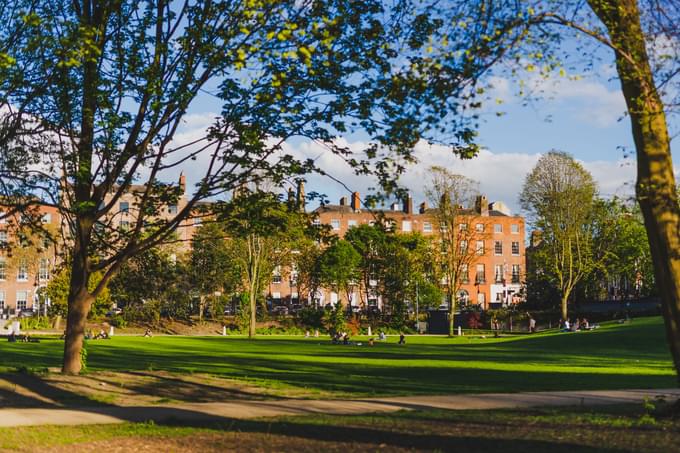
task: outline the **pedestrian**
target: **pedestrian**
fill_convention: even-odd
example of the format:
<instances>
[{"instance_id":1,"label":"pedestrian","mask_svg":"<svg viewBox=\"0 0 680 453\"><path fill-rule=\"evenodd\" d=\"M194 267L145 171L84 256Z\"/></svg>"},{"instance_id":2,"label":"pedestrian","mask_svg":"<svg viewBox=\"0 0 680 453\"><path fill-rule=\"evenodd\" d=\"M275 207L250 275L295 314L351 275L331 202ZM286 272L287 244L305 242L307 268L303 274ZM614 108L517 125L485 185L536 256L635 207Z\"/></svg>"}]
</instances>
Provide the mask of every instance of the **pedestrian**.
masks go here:
<instances>
[{"instance_id":1,"label":"pedestrian","mask_svg":"<svg viewBox=\"0 0 680 453\"><path fill-rule=\"evenodd\" d=\"M530 314L529 316L529 333L535 333L536 331L536 321Z\"/></svg>"},{"instance_id":2,"label":"pedestrian","mask_svg":"<svg viewBox=\"0 0 680 453\"><path fill-rule=\"evenodd\" d=\"M405 334L404 336L403 332L400 332L400 335L398 344L404 344L406 343L405 338Z\"/></svg>"}]
</instances>

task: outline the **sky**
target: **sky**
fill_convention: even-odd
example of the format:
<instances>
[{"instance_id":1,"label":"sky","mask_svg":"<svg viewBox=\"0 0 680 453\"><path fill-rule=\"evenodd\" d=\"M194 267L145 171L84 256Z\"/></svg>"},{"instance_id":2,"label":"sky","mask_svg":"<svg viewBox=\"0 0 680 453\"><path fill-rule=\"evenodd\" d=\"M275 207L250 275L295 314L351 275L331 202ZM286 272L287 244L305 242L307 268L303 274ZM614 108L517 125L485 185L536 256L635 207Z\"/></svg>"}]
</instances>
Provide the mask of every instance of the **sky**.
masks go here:
<instances>
[{"instance_id":1,"label":"sky","mask_svg":"<svg viewBox=\"0 0 680 453\"><path fill-rule=\"evenodd\" d=\"M420 143L415 147L419 163L409 168L400 182L410 190L416 205L425 200L424 187L428 180L427 169L432 165L439 165L478 181L480 189L491 201L502 201L516 214L521 214L518 199L525 178L543 153L555 149L570 153L590 171L598 185L602 197L630 197L633 193L635 174L635 157L629 119L625 114L625 102L611 68L603 66L597 70L578 79L571 77L555 77L546 81L537 79L532 82L534 89L541 90L542 94L538 100L527 105L524 98L517 97L518 84L510 78L493 77L491 97L504 100L497 109L505 113L499 117L493 111L484 114L480 123L478 141L482 148L478 156L469 160L460 160L444 147ZM328 178L315 175L308 177L307 192L315 191L326 194L331 203L338 203L339 198L349 194L347 188L365 195L376 183L369 178L356 176L342 160L317 144L298 141L287 143L284 150L297 156L313 158L336 179L341 180L344 186ZM201 136L217 115L219 105L205 101L195 106L177 137L177 142L188 142ZM185 172L191 185L195 168L185 168ZM680 158L676 150L674 159L677 175ZM361 147L360 142L349 142L350 146Z\"/></svg>"}]
</instances>

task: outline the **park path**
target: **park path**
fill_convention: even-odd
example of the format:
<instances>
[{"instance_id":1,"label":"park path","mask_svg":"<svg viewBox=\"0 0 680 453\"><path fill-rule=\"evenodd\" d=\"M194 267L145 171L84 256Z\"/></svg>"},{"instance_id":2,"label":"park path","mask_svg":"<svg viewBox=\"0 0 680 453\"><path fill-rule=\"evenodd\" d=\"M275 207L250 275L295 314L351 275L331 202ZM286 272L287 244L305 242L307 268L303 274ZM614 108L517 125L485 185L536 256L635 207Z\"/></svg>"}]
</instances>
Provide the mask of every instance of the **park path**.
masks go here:
<instances>
[{"instance_id":1,"label":"park path","mask_svg":"<svg viewBox=\"0 0 680 453\"><path fill-rule=\"evenodd\" d=\"M567 391L479 394L372 398L349 400L318 400L292 399L261 401L234 400L216 403L187 403L183 404L128 407L120 406L105 406L88 408L0 408L0 427L47 425L77 425L153 421L157 423L172 421L180 422L219 421L227 422L234 419L246 419L264 417L321 414L340 415L397 411L402 410L446 409L458 410L501 409L559 406L589 406L631 403L640 403L647 399L663 398L667 400L680 398L680 389L631 390Z\"/></svg>"}]
</instances>

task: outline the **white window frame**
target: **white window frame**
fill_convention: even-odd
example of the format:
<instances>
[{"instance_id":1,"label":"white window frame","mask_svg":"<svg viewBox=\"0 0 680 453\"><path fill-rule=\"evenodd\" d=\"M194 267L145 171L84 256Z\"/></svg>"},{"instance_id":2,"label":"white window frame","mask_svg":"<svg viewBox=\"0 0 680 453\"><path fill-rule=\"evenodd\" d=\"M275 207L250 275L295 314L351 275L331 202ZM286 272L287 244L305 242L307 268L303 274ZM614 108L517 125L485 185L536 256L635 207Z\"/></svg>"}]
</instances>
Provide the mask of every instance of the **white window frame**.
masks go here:
<instances>
[{"instance_id":1,"label":"white window frame","mask_svg":"<svg viewBox=\"0 0 680 453\"><path fill-rule=\"evenodd\" d=\"M21 260L17 268L17 281L19 281L23 282L28 281L28 264L26 260Z\"/></svg>"},{"instance_id":2,"label":"white window frame","mask_svg":"<svg viewBox=\"0 0 680 453\"><path fill-rule=\"evenodd\" d=\"M494 233L503 233L503 225L501 224L494 224Z\"/></svg>"},{"instance_id":3,"label":"white window frame","mask_svg":"<svg viewBox=\"0 0 680 453\"><path fill-rule=\"evenodd\" d=\"M497 241L494 241L494 255L497 256L502 256L503 254L503 242L499 240L495 240ZM500 246L500 253L498 250Z\"/></svg>"},{"instance_id":4,"label":"white window frame","mask_svg":"<svg viewBox=\"0 0 680 453\"><path fill-rule=\"evenodd\" d=\"M511 224L510 226L511 234L519 234L520 232L519 224Z\"/></svg>"},{"instance_id":5,"label":"white window frame","mask_svg":"<svg viewBox=\"0 0 680 453\"><path fill-rule=\"evenodd\" d=\"M512 244L511 248L512 256L520 256L521 252L520 245L519 241L513 241ZM517 250L515 253L515 244L517 245L516 250Z\"/></svg>"},{"instance_id":6,"label":"white window frame","mask_svg":"<svg viewBox=\"0 0 680 453\"><path fill-rule=\"evenodd\" d=\"M430 222L423 222L423 232L426 233L431 233L432 231L432 223Z\"/></svg>"},{"instance_id":7,"label":"white window frame","mask_svg":"<svg viewBox=\"0 0 680 453\"><path fill-rule=\"evenodd\" d=\"M477 240L476 242L476 246L475 250L476 254L481 256L485 254L485 245L483 240Z\"/></svg>"},{"instance_id":8,"label":"white window frame","mask_svg":"<svg viewBox=\"0 0 680 453\"><path fill-rule=\"evenodd\" d=\"M28 307L28 291L23 290L25 291L17 291L16 294L16 309L20 311L22 310L26 310Z\"/></svg>"},{"instance_id":9,"label":"white window frame","mask_svg":"<svg viewBox=\"0 0 680 453\"><path fill-rule=\"evenodd\" d=\"M331 219L331 220L330 224L333 231L339 231L341 228L341 220L339 219Z\"/></svg>"},{"instance_id":10,"label":"white window frame","mask_svg":"<svg viewBox=\"0 0 680 453\"><path fill-rule=\"evenodd\" d=\"M357 220L353 219L349 220L348 221L348 228L356 227L358 224Z\"/></svg>"},{"instance_id":11,"label":"white window frame","mask_svg":"<svg viewBox=\"0 0 680 453\"><path fill-rule=\"evenodd\" d=\"M402 221L401 230L404 232L411 232L412 230L412 222L409 220L404 220Z\"/></svg>"},{"instance_id":12,"label":"white window frame","mask_svg":"<svg viewBox=\"0 0 680 453\"><path fill-rule=\"evenodd\" d=\"M477 232L481 233L484 232L484 224L482 223L477 223L475 227Z\"/></svg>"}]
</instances>

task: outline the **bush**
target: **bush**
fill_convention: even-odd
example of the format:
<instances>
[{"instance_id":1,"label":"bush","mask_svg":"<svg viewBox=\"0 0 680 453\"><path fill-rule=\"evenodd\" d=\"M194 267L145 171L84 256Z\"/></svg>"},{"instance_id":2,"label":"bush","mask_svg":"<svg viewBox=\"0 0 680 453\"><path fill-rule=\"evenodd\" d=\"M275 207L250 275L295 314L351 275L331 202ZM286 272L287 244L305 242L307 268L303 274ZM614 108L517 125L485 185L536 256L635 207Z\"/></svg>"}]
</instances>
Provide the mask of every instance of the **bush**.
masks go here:
<instances>
[{"instance_id":1,"label":"bush","mask_svg":"<svg viewBox=\"0 0 680 453\"><path fill-rule=\"evenodd\" d=\"M306 307L297 312L297 318L300 324L303 326L316 329L319 329L323 327L323 322L324 310L312 307Z\"/></svg>"},{"instance_id":2,"label":"bush","mask_svg":"<svg viewBox=\"0 0 680 453\"><path fill-rule=\"evenodd\" d=\"M22 330L44 330L51 329L52 324L50 318L45 316L33 316L35 317L23 318L20 319L20 326Z\"/></svg>"},{"instance_id":3,"label":"bush","mask_svg":"<svg viewBox=\"0 0 680 453\"><path fill-rule=\"evenodd\" d=\"M126 319L122 316L119 314L112 316L109 321L109 323L113 326L117 328L123 328L127 327L128 323Z\"/></svg>"}]
</instances>

